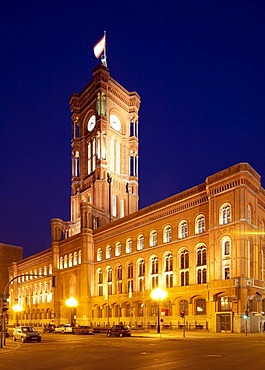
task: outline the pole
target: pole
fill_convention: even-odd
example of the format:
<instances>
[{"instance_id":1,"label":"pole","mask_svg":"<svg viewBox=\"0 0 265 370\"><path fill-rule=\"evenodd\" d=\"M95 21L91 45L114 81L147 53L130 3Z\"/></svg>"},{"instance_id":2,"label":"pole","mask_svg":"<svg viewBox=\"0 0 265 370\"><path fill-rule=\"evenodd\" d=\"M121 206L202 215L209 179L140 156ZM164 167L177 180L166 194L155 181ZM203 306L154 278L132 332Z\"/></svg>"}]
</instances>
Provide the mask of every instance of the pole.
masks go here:
<instances>
[{"instance_id":1,"label":"pole","mask_svg":"<svg viewBox=\"0 0 265 370\"><path fill-rule=\"evenodd\" d=\"M184 313L183 320L183 337L185 337L185 315Z\"/></svg>"},{"instance_id":2,"label":"pole","mask_svg":"<svg viewBox=\"0 0 265 370\"><path fill-rule=\"evenodd\" d=\"M247 336L247 318L245 321L245 336Z\"/></svg>"},{"instance_id":3,"label":"pole","mask_svg":"<svg viewBox=\"0 0 265 370\"><path fill-rule=\"evenodd\" d=\"M159 300L157 304L158 304L158 322L157 329L157 333L160 333L160 309Z\"/></svg>"}]
</instances>

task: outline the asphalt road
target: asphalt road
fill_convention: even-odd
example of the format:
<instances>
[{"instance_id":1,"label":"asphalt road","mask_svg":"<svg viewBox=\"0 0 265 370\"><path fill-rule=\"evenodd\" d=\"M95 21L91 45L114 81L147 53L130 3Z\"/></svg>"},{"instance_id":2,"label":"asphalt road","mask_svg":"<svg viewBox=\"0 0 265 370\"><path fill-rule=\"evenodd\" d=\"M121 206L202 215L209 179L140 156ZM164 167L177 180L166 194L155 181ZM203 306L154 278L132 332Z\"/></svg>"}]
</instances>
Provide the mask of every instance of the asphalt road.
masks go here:
<instances>
[{"instance_id":1,"label":"asphalt road","mask_svg":"<svg viewBox=\"0 0 265 370\"><path fill-rule=\"evenodd\" d=\"M39 370L81 370L85 369L92 370L151 370L167 370L186 369L223 370L228 368L244 370L265 370L265 336L218 336L217 338L209 336L203 337L183 337L135 336L128 338L110 338L102 334L90 336L76 336L69 334L43 334L43 343L19 343L16 348L12 342L12 338L7 338L10 350L0 351L0 369Z\"/></svg>"}]
</instances>

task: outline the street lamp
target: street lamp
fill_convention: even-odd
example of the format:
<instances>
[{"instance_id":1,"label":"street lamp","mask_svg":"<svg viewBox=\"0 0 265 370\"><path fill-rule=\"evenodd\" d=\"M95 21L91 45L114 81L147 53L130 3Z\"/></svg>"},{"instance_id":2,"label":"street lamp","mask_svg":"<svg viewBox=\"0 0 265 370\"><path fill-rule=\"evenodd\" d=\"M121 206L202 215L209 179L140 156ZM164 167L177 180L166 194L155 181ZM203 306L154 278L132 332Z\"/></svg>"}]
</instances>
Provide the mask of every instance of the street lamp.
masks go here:
<instances>
[{"instance_id":1,"label":"street lamp","mask_svg":"<svg viewBox=\"0 0 265 370\"><path fill-rule=\"evenodd\" d=\"M15 312L16 316L16 326L18 326L18 313L22 312L23 308L20 304L14 304L16 305L12 306L12 310Z\"/></svg>"},{"instance_id":2,"label":"street lamp","mask_svg":"<svg viewBox=\"0 0 265 370\"><path fill-rule=\"evenodd\" d=\"M164 290L160 288L155 288L151 293L151 297L155 302L156 300L157 305L158 315L157 319L158 319L157 329L157 333L160 333L160 302L161 302L166 298L167 294L168 293Z\"/></svg>"},{"instance_id":3,"label":"street lamp","mask_svg":"<svg viewBox=\"0 0 265 370\"><path fill-rule=\"evenodd\" d=\"M75 320L74 311L77 306L78 306L78 302L75 298L71 297L69 298L65 301L66 306L70 308L71 310L71 325L73 325Z\"/></svg>"}]
</instances>

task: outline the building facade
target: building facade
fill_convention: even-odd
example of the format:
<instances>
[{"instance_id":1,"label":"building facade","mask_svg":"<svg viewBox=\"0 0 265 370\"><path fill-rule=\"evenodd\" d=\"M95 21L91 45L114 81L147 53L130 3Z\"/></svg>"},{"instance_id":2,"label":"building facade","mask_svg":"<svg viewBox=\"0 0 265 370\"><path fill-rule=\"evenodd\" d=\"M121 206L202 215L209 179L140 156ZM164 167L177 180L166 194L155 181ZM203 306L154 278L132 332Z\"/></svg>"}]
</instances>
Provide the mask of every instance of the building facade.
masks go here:
<instances>
[{"instance_id":1,"label":"building facade","mask_svg":"<svg viewBox=\"0 0 265 370\"><path fill-rule=\"evenodd\" d=\"M111 77L108 69L101 64L94 71L92 80L80 94L73 94L70 101L72 116L72 173L71 220L51 219L52 248L13 264L9 269L9 279L17 277L10 286L11 305L18 302L24 308L19 315L20 322L41 325L49 322L83 324L95 326L106 326L122 321L134 327L156 327L160 307L163 327L181 328L184 322L188 329L205 329L215 332L259 331L263 323L263 314L265 307L264 285L265 215L265 191L261 186L260 175L247 163L240 163L208 177L204 183L138 211L138 118L140 99L136 92L129 92ZM151 298L151 292L158 287L166 291L167 297L159 303ZM67 298L75 298L79 305L72 307L66 305ZM56 288L52 283L52 276L56 276ZM16 316L10 312L11 322ZM247 310L248 318L243 318Z\"/></svg>"}]
</instances>

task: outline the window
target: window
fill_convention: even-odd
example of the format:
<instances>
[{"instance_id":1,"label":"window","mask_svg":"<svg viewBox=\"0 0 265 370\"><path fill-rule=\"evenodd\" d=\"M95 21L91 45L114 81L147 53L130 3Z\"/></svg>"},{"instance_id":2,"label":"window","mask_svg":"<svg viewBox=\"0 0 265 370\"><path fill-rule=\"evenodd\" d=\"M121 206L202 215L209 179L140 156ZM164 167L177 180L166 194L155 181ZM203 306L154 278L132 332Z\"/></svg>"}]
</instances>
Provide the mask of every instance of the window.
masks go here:
<instances>
[{"instance_id":1,"label":"window","mask_svg":"<svg viewBox=\"0 0 265 370\"><path fill-rule=\"evenodd\" d=\"M164 230L164 243L168 243L172 241L172 230L170 226L167 226Z\"/></svg>"},{"instance_id":2,"label":"window","mask_svg":"<svg viewBox=\"0 0 265 370\"><path fill-rule=\"evenodd\" d=\"M230 266L228 265L229 266L225 266L224 269L224 279L230 279Z\"/></svg>"},{"instance_id":3,"label":"window","mask_svg":"<svg viewBox=\"0 0 265 370\"><path fill-rule=\"evenodd\" d=\"M251 207L249 204L247 207L247 220L250 224L252 221Z\"/></svg>"},{"instance_id":4,"label":"window","mask_svg":"<svg viewBox=\"0 0 265 370\"><path fill-rule=\"evenodd\" d=\"M117 199L116 195L113 195L112 200L112 214L115 218L117 215Z\"/></svg>"},{"instance_id":5,"label":"window","mask_svg":"<svg viewBox=\"0 0 265 370\"><path fill-rule=\"evenodd\" d=\"M72 267L73 263L73 256L71 252L69 255L69 267Z\"/></svg>"},{"instance_id":6,"label":"window","mask_svg":"<svg viewBox=\"0 0 265 370\"><path fill-rule=\"evenodd\" d=\"M142 250L144 247L144 237L143 235L139 235L137 239L137 250Z\"/></svg>"},{"instance_id":7,"label":"window","mask_svg":"<svg viewBox=\"0 0 265 370\"><path fill-rule=\"evenodd\" d=\"M112 258L111 257L111 247L109 244L106 248L106 259Z\"/></svg>"},{"instance_id":8,"label":"window","mask_svg":"<svg viewBox=\"0 0 265 370\"><path fill-rule=\"evenodd\" d=\"M197 284L202 284L206 283L207 279L206 270L206 268L201 268L197 269Z\"/></svg>"},{"instance_id":9,"label":"window","mask_svg":"<svg viewBox=\"0 0 265 370\"><path fill-rule=\"evenodd\" d=\"M189 265L189 254L188 250L184 249L180 254L180 285L182 286L189 285L189 269L188 271Z\"/></svg>"},{"instance_id":10,"label":"window","mask_svg":"<svg viewBox=\"0 0 265 370\"><path fill-rule=\"evenodd\" d=\"M187 238L188 236L188 225L187 221L183 220L185 221L182 221L179 225L179 238L182 239Z\"/></svg>"},{"instance_id":11,"label":"window","mask_svg":"<svg viewBox=\"0 0 265 370\"><path fill-rule=\"evenodd\" d=\"M224 242L224 246L223 251L224 256L226 256L230 255L230 240L229 242L228 240Z\"/></svg>"},{"instance_id":12,"label":"window","mask_svg":"<svg viewBox=\"0 0 265 370\"><path fill-rule=\"evenodd\" d=\"M206 314L206 300L204 299L197 299L195 302L195 315L201 315Z\"/></svg>"},{"instance_id":13,"label":"window","mask_svg":"<svg viewBox=\"0 0 265 370\"><path fill-rule=\"evenodd\" d=\"M173 257L171 253L170 253L166 255L165 258L165 272L173 271Z\"/></svg>"},{"instance_id":14,"label":"window","mask_svg":"<svg viewBox=\"0 0 265 370\"><path fill-rule=\"evenodd\" d=\"M61 255L60 260L60 269L63 269L63 258ZM34 277L35 279L35 276Z\"/></svg>"},{"instance_id":15,"label":"window","mask_svg":"<svg viewBox=\"0 0 265 370\"><path fill-rule=\"evenodd\" d=\"M151 289L158 287L158 256L157 258L156 256L151 259Z\"/></svg>"},{"instance_id":16,"label":"window","mask_svg":"<svg viewBox=\"0 0 265 370\"><path fill-rule=\"evenodd\" d=\"M132 251L132 239L127 239L126 244L126 253L131 253Z\"/></svg>"},{"instance_id":17,"label":"window","mask_svg":"<svg viewBox=\"0 0 265 370\"><path fill-rule=\"evenodd\" d=\"M165 266L165 284L166 288L170 288L173 287L173 257L171 253L170 253L166 255L164 260Z\"/></svg>"},{"instance_id":18,"label":"window","mask_svg":"<svg viewBox=\"0 0 265 370\"><path fill-rule=\"evenodd\" d=\"M127 277L128 279L132 279L133 277L133 264L131 263L129 263L127 269Z\"/></svg>"},{"instance_id":19,"label":"window","mask_svg":"<svg viewBox=\"0 0 265 370\"><path fill-rule=\"evenodd\" d=\"M98 270L98 294L99 296L103 296L103 272L102 270Z\"/></svg>"},{"instance_id":20,"label":"window","mask_svg":"<svg viewBox=\"0 0 265 370\"><path fill-rule=\"evenodd\" d=\"M222 206L220 210L220 219L219 221L220 225L224 225L230 223L231 221L231 208L229 204L226 204Z\"/></svg>"},{"instance_id":21,"label":"window","mask_svg":"<svg viewBox=\"0 0 265 370\"><path fill-rule=\"evenodd\" d=\"M156 246L157 246L157 231L153 230L150 234L150 245L151 247Z\"/></svg>"},{"instance_id":22,"label":"window","mask_svg":"<svg viewBox=\"0 0 265 370\"><path fill-rule=\"evenodd\" d=\"M188 301L186 300L181 300L180 302L179 309L179 313L180 315L183 311L185 314L186 315L188 315Z\"/></svg>"},{"instance_id":23,"label":"window","mask_svg":"<svg viewBox=\"0 0 265 370\"><path fill-rule=\"evenodd\" d=\"M201 246L199 247L198 247L196 252L197 256L197 266L202 266L206 265L206 248L205 246Z\"/></svg>"},{"instance_id":24,"label":"window","mask_svg":"<svg viewBox=\"0 0 265 370\"><path fill-rule=\"evenodd\" d=\"M202 215L201 215L196 218L196 228L195 232L196 234L200 234L205 232L205 217Z\"/></svg>"},{"instance_id":25,"label":"window","mask_svg":"<svg viewBox=\"0 0 265 370\"><path fill-rule=\"evenodd\" d=\"M120 216L121 218L125 216L124 203L125 202L123 198L120 200Z\"/></svg>"},{"instance_id":26,"label":"window","mask_svg":"<svg viewBox=\"0 0 265 370\"><path fill-rule=\"evenodd\" d=\"M119 265L116 270L116 274L117 286L117 292L118 294L122 294L122 267L123 266Z\"/></svg>"},{"instance_id":27,"label":"window","mask_svg":"<svg viewBox=\"0 0 265 370\"><path fill-rule=\"evenodd\" d=\"M97 253L97 261L102 261L102 249L100 248L98 248Z\"/></svg>"},{"instance_id":28,"label":"window","mask_svg":"<svg viewBox=\"0 0 265 370\"><path fill-rule=\"evenodd\" d=\"M77 259L78 255L77 252L74 252L74 256L73 263L74 266L77 265Z\"/></svg>"},{"instance_id":29,"label":"window","mask_svg":"<svg viewBox=\"0 0 265 370\"><path fill-rule=\"evenodd\" d=\"M120 256L121 254L121 244L119 241L116 245L115 250L115 256Z\"/></svg>"},{"instance_id":30,"label":"window","mask_svg":"<svg viewBox=\"0 0 265 370\"><path fill-rule=\"evenodd\" d=\"M138 275L139 277L143 277L145 274L145 261L143 260L141 260L138 265Z\"/></svg>"},{"instance_id":31,"label":"window","mask_svg":"<svg viewBox=\"0 0 265 370\"><path fill-rule=\"evenodd\" d=\"M231 311L232 309L232 301L231 297L220 297L219 302L219 311Z\"/></svg>"},{"instance_id":32,"label":"window","mask_svg":"<svg viewBox=\"0 0 265 370\"><path fill-rule=\"evenodd\" d=\"M112 295L112 269L113 268L109 267L107 269L107 277L108 291L108 295Z\"/></svg>"}]
</instances>

